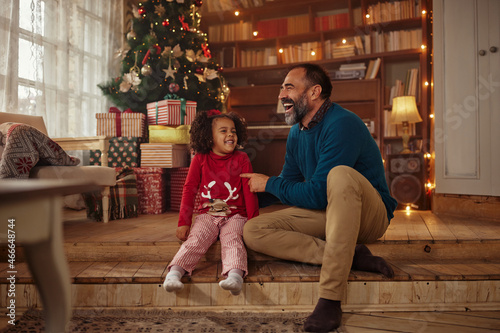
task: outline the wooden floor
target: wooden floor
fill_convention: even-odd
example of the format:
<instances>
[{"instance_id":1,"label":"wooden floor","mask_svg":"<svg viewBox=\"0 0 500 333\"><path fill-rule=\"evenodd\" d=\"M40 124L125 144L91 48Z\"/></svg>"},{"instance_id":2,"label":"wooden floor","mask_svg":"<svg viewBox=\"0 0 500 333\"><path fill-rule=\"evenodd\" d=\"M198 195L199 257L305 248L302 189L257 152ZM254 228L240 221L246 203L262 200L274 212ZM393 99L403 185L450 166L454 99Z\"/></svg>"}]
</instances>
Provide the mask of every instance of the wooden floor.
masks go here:
<instances>
[{"instance_id":1,"label":"wooden floor","mask_svg":"<svg viewBox=\"0 0 500 333\"><path fill-rule=\"evenodd\" d=\"M345 332L475 332L500 331L500 221L466 219L449 216L436 216L429 211L397 212L386 234L375 243L369 245L372 252L387 259L394 268L396 275L394 279L388 279L378 274L354 271L350 273L347 297L343 301ZM230 297L217 286L220 276L220 244L213 244L191 278L183 277L187 287L175 296L168 295L159 287L166 273L166 267L181 244L175 237L178 213L168 212L161 215L142 215L137 218L111 221L106 224L86 219L85 213L66 210L64 214L65 251L69 262L75 307L194 307L217 310L229 309L267 311L299 310L311 311L318 297L319 266L283 261L249 251L249 274L245 281L243 296ZM20 307L41 306L32 278L26 265L19 262L17 283L25 298L18 303ZM0 262L0 276L6 277L6 259ZM284 208L275 206L261 212ZM17 256L22 259L22 248ZM3 284L0 293L6 292Z\"/></svg>"}]
</instances>

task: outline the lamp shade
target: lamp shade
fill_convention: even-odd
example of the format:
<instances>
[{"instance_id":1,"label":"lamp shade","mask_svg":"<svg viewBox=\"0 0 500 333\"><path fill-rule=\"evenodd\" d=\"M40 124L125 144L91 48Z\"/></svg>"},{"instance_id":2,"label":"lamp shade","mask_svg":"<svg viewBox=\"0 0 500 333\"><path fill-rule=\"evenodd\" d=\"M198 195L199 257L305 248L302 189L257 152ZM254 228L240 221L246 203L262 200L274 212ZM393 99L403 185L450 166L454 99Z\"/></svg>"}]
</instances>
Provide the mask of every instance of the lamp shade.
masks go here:
<instances>
[{"instance_id":1,"label":"lamp shade","mask_svg":"<svg viewBox=\"0 0 500 333\"><path fill-rule=\"evenodd\" d=\"M393 104L390 121L393 124L400 124L404 122L412 123L421 122L422 120L419 114L414 96L400 96L393 98Z\"/></svg>"}]
</instances>

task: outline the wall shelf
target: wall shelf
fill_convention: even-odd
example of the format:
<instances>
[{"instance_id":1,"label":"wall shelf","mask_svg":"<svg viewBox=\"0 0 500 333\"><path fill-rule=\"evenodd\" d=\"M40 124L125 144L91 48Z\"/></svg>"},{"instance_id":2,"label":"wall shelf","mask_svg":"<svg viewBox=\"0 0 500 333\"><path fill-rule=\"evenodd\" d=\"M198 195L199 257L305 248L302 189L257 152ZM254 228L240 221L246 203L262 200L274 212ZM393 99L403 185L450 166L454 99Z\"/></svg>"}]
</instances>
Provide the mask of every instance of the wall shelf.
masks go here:
<instances>
[{"instance_id":1,"label":"wall shelf","mask_svg":"<svg viewBox=\"0 0 500 333\"><path fill-rule=\"evenodd\" d=\"M277 0L264 3L263 7L239 8L240 16L234 16L234 9L216 13L204 12L201 29L206 32L215 27L224 25L250 23L252 31L256 31L260 21L294 19L289 17L302 15L298 22L304 23L302 32L295 30L287 35L265 38L250 36L248 40L226 41L211 40L211 33L207 34L212 54L218 58L224 69L222 73L231 89L228 109L242 113L250 126L285 125L283 114L276 114L279 88L290 65L297 62L312 62L320 65L330 72L338 69L343 64L364 63L367 68L370 62L380 57L380 67L374 80L359 80L333 81L334 87L332 100L353 111L363 119L370 118L374 123L375 129L373 135L384 155L392 153L391 147L400 137L388 137L384 135L386 128L384 110L390 110L390 91L396 80L406 81L410 69L417 69L418 77L415 89L417 103L423 122L416 125L416 134L411 140L424 140L423 150L428 152L429 136L429 126L428 117L430 106L431 85L425 87L424 82L430 82L432 45L431 28L432 0L419 0L420 7L395 11L395 17L408 17L407 13L414 13L415 17L391 20L387 22L369 23L365 15L369 12L375 13L381 6L405 6L416 2L412 1L343 0L339 1L323 0ZM334 45L344 38L355 45L355 39L362 42L363 51L370 49L371 53L363 53L357 45L351 55L333 58ZM297 59L293 62L278 51L282 49L299 53L302 58L306 57L309 45L315 45L316 55L310 59ZM266 143L266 145L282 145L273 148L273 155L260 152L262 161L257 163L257 170L272 156L284 153L284 139L275 139L280 143ZM318 29L324 22L323 16L332 16L329 22L337 22L339 28L322 30ZM407 44L409 35L413 43ZM367 99L367 86L371 90ZM281 159L271 163L281 164ZM376 36L382 32L385 37ZM387 43L392 37L392 44Z\"/></svg>"}]
</instances>

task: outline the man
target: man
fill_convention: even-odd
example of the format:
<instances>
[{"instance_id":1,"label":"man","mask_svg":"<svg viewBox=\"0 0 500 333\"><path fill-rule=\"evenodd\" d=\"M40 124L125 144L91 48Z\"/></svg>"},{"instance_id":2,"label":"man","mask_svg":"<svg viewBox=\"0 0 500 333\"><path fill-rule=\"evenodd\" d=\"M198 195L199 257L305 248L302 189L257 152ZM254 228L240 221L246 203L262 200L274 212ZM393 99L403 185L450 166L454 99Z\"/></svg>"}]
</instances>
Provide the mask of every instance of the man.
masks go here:
<instances>
[{"instance_id":1,"label":"man","mask_svg":"<svg viewBox=\"0 0 500 333\"><path fill-rule=\"evenodd\" d=\"M285 109L286 122L292 126L287 141L285 162L279 178L253 173L240 175L249 179L250 190L256 192L268 192L279 198L282 203L293 207L262 215L248 221L244 229L244 241L250 249L283 259L322 265L320 277L319 300L313 312L307 319L304 325L305 331L316 332L331 331L340 326L342 317L341 302L345 295L350 269L378 272L388 277L393 277L393 268L382 258L373 256L367 247L361 244L375 241L383 235L398 203L390 196L385 177L383 164L379 149L362 120L353 113L330 101L332 86L329 76L321 67L311 64L300 64L291 68L284 80L279 97Z\"/></svg>"}]
</instances>

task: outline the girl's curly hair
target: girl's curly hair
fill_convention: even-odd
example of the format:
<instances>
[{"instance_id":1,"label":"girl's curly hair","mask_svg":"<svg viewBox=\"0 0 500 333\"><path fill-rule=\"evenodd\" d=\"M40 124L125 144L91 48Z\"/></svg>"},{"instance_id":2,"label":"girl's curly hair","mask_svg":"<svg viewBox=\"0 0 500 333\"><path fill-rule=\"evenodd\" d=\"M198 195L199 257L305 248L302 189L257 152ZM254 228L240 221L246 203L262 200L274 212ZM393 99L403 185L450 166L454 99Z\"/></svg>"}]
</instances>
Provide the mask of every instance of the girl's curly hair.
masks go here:
<instances>
[{"instance_id":1,"label":"girl's curly hair","mask_svg":"<svg viewBox=\"0 0 500 333\"><path fill-rule=\"evenodd\" d=\"M236 113L232 112L224 113L209 111L199 111L196 115L190 130L190 148L196 153L200 153L205 154L209 153L212 149L213 144L212 127L213 120L219 118L228 118L234 122L237 136L237 145L243 145L247 139L247 125L245 119Z\"/></svg>"}]
</instances>

